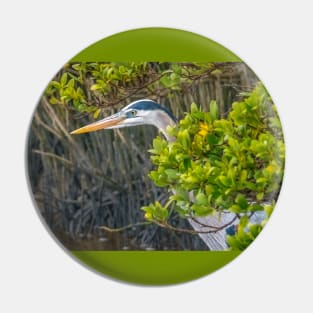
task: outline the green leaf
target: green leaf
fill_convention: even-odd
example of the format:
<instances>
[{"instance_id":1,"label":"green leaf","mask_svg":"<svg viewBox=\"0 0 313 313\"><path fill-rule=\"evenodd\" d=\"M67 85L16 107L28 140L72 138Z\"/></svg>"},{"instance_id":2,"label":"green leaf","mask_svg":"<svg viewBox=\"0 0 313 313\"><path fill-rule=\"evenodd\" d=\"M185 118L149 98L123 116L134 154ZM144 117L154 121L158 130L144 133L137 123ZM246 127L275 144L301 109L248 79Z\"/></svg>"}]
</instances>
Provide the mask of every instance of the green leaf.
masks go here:
<instances>
[{"instance_id":1,"label":"green leaf","mask_svg":"<svg viewBox=\"0 0 313 313\"><path fill-rule=\"evenodd\" d=\"M206 138L207 138L207 140L210 145L214 145L218 144L219 140L219 138L213 134L211 133L209 133Z\"/></svg>"},{"instance_id":2,"label":"green leaf","mask_svg":"<svg viewBox=\"0 0 313 313\"><path fill-rule=\"evenodd\" d=\"M254 240L259 234L262 230L262 226L257 224L252 224L254 225L251 225L249 230L251 235L253 239Z\"/></svg>"},{"instance_id":3,"label":"green leaf","mask_svg":"<svg viewBox=\"0 0 313 313\"><path fill-rule=\"evenodd\" d=\"M256 199L259 201L263 200L264 196L264 192L263 191L258 193L257 192Z\"/></svg>"},{"instance_id":4,"label":"green leaf","mask_svg":"<svg viewBox=\"0 0 313 313\"><path fill-rule=\"evenodd\" d=\"M238 140L235 139L231 137L228 139L228 143L231 148L235 151L237 152L240 151L240 145L238 141Z\"/></svg>"},{"instance_id":5,"label":"green leaf","mask_svg":"<svg viewBox=\"0 0 313 313\"><path fill-rule=\"evenodd\" d=\"M204 193L200 192L196 195L196 198L195 199L197 204L202 205L207 205L208 203L208 198Z\"/></svg>"},{"instance_id":6,"label":"green leaf","mask_svg":"<svg viewBox=\"0 0 313 313\"><path fill-rule=\"evenodd\" d=\"M167 169L163 172L165 172L167 176L171 179L176 179L178 178L178 174L177 170L173 169Z\"/></svg>"},{"instance_id":7,"label":"green leaf","mask_svg":"<svg viewBox=\"0 0 313 313\"><path fill-rule=\"evenodd\" d=\"M230 208L229 210L234 213L238 214L242 212L241 207L238 205L237 204L233 204Z\"/></svg>"},{"instance_id":8,"label":"green leaf","mask_svg":"<svg viewBox=\"0 0 313 313\"><path fill-rule=\"evenodd\" d=\"M97 84L93 84L90 88L91 91L95 91L100 89L103 87L101 85Z\"/></svg>"},{"instance_id":9,"label":"green leaf","mask_svg":"<svg viewBox=\"0 0 313 313\"><path fill-rule=\"evenodd\" d=\"M183 188L182 187L179 187L175 188L175 194L170 197L170 199L172 199L176 201L182 201L189 202L189 192Z\"/></svg>"},{"instance_id":10,"label":"green leaf","mask_svg":"<svg viewBox=\"0 0 313 313\"><path fill-rule=\"evenodd\" d=\"M98 109L94 112L93 117L95 119L97 119L98 118L101 111L101 109Z\"/></svg>"},{"instance_id":11,"label":"green leaf","mask_svg":"<svg viewBox=\"0 0 313 313\"><path fill-rule=\"evenodd\" d=\"M210 206L206 205L193 204L192 207L191 207L194 212L196 216L206 216L212 213L212 208Z\"/></svg>"},{"instance_id":12,"label":"green leaf","mask_svg":"<svg viewBox=\"0 0 313 313\"><path fill-rule=\"evenodd\" d=\"M244 196L245 195L239 194L238 194L235 200L235 201L239 206L242 210L246 210L249 206L249 203L248 202Z\"/></svg>"},{"instance_id":13,"label":"green leaf","mask_svg":"<svg viewBox=\"0 0 313 313\"><path fill-rule=\"evenodd\" d=\"M247 176L248 174L247 170L242 170L240 174L240 181L242 181L243 182L247 180Z\"/></svg>"},{"instance_id":14,"label":"green leaf","mask_svg":"<svg viewBox=\"0 0 313 313\"><path fill-rule=\"evenodd\" d=\"M219 113L218 106L216 102L217 101L212 100L210 103L210 113L213 121L218 119L219 117Z\"/></svg>"},{"instance_id":15,"label":"green leaf","mask_svg":"<svg viewBox=\"0 0 313 313\"><path fill-rule=\"evenodd\" d=\"M64 87L66 85L67 81L68 74L66 72L62 74L60 81L62 87Z\"/></svg>"},{"instance_id":16,"label":"green leaf","mask_svg":"<svg viewBox=\"0 0 313 313\"><path fill-rule=\"evenodd\" d=\"M216 76L220 76L222 73L223 72L219 69L216 69L212 71L211 74L211 75Z\"/></svg>"},{"instance_id":17,"label":"green leaf","mask_svg":"<svg viewBox=\"0 0 313 313\"><path fill-rule=\"evenodd\" d=\"M164 140L159 137L156 137L153 141L153 147L156 152L156 153L160 154L167 145L167 144Z\"/></svg>"},{"instance_id":18,"label":"green leaf","mask_svg":"<svg viewBox=\"0 0 313 313\"><path fill-rule=\"evenodd\" d=\"M67 86L67 87L74 88L75 84L75 80L72 78L68 81Z\"/></svg>"},{"instance_id":19,"label":"green leaf","mask_svg":"<svg viewBox=\"0 0 313 313\"><path fill-rule=\"evenodd\" d=\"M192 102L194 103L191 103L190 109L192 114L193 113L198 112L198 108L196 104L196 103Z\"/></svg>"},{"instance_id":20,"label":"green leaf","mask_svg":"<svg viewBox=\"0 0 313 313\"><path fill-rule=\"evenodd\" d=\"M265 205L264 207L264 211L265 211L268 217L270 217L273 211L274 207L274 205Z\"/></svg>"},{"instance_id":21,"label":"green leaf","mask_svg":"<svg viewBox=\"0 0 313 313\"><path fill-rule=\"evenodd\" d=\"M181 143L184 148L188 149L190 146L191 142L189 133L187 129L184 130L179 132L178 135L178 139L179 143Z\"/></svg>"},{"instance_id":22,"label":"green leaf","mask_svg":"<svg viewBox=\"0 0 313 313\"><path fill-rule=\"evenodd\" d=\"M223 175L219 176L218 178L223 185L227 187L231 186L232 182L230 178L225 176L221 176Z\"/></svg>"},{"instance_id":23,"label":"green leaf","mask_svg":"<svg viewBox=\"0 0 313 313\"><path fill-rule=\"evenodd\" d=\"M59 102L57 98L53 97L51 97L50 99L49 97L49 102L52 104L58 104Z\"/></svg>"},{"instance_id":24,"label":"green leaf","mask_svg":"<svg viewBox=\"0 0 313 313\"><path fill-rule=\"evenodd\" d=\"M51 86L57 89L60 89L61 85L59 82L55 81L51 81L49 84L49 86Z\"/></svg>"},{"instance_id":25,"label":"green leaf","mask_svg":"<svg viewBox=\"0 0 313 313\"><path fill-rule=\"evenodd\" d=\"M263 211L264 209L262 205L258 204L253 204L251 205L250 205L248 210L252 212L257 211Z\"/></svg>"},{"instance_id":26,"label":"green leaf","mask_svg":"<svg viewBox=\"0 0 313 313\"><path fill-rule=\"evenodd\" d=\"M241 228L242 227L243 228L247 226L249 222L249 219L247 215L245 215L241 217L240 220L239 224Z\"/></svg>"},{"instance_id":27,"label":"green leaf","mask_svg":"<svg viewBox=\"0 0 313 313\"><path fill-rule=\"evenodd\" d=\"M76 70L77 71L79 71L81 68L81 64L79 63L75 63L77 64L72 64L72 68Z\"/></svg>"},{"instance_id":28,"label":"green leaf","mask_svg":"<svg viewBox=\"0 0 313 313\"><path fill-rule=\"evenodd\" d=\"M168 217L168 210L164 207L157 201L153 204L149 204L149 206L145 206L141 207L141 210L145 211L145 217L146 219L151 221L155 220L160 221L165 221Z\"/></svg>"}]
</instances>

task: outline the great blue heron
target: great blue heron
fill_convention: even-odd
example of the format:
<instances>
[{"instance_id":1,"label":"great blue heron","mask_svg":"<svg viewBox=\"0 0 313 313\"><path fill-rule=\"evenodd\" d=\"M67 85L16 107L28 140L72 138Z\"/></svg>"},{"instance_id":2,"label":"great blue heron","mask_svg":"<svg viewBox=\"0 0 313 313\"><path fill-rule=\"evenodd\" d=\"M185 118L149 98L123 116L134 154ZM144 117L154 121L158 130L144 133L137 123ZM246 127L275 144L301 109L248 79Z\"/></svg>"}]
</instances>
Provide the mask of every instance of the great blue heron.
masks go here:
<instances>
[{"instance_id":1,"label":"great blue heron","mask_svg":"<svg viewBox=\"0 0 313 313\"><path fill-rule=\"evenodd\" d=\"M177 124L177 120L171 112L156 102L148 99L143 99L131 103L125 107L119 112L108 117L80 128L71 132L71 134L80 134L95 131L102 129L110 129L142 125L152 125L156 127L161 131L168 141L176 140L168 135L166 130L169 125L173 126ZM228 248L226 241L226 234L225 225L230 226L239 222L235 220L236 216L231 213L222 213L219 217L214 216L198 217L193 219L189 219L190 224L194 228L210 250L224 250ZM221 230L214 232L211 231L217 230L220 228ZM190 196L192 202L192 193Z\"/></svg>"}]
</instances>

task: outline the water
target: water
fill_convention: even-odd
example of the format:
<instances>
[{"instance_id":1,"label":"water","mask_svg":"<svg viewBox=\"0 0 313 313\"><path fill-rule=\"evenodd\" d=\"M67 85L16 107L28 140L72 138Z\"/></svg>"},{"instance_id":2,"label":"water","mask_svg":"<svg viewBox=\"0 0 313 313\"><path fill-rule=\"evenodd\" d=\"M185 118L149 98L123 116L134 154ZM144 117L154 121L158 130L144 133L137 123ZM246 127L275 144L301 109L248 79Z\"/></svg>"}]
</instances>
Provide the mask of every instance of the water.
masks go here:
<instances>
[{"instance_id":1,"label":"water","mask_svg":"<svg viewBox=\"0 0 313 313\"><path fill-rule=\"evenodd\" d=\"M54 233L60 242L69 250L154 250L154 248L149 246L136 244L134 238L128 238L116 232L103 235L85 235L81 234L75 237L65 232L58 231Z\"/></svg>"}]
</instances>

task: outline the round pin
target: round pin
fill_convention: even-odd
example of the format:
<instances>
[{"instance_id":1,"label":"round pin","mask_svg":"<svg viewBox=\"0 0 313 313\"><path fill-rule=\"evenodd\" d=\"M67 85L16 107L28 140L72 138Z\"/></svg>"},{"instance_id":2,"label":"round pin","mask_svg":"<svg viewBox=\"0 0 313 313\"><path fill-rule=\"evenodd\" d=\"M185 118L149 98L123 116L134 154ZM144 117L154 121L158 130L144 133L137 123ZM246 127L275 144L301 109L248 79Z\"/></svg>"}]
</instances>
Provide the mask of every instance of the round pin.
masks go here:
<instances>
[{"instance_id":1,"label":"round pin","mask_svg":"<svg viewBox=\"0 0 313 313\"><path fill-rule=\"evenodd\" d=\"M76 55L57 72L41 95L30 124L27 146L27 171L31 193L38 212L50 233L73 257L97 272L121 281L147 285L165 285L185 282L210 274L236 258L258 237L270 218L278 197L283 177L285 156L283 133L275 105L263 84L251 69L231 51L211 40L196 34L181 30L164 28L144 28L119 33L95 43Z\"/></svg>"}]
</instances>

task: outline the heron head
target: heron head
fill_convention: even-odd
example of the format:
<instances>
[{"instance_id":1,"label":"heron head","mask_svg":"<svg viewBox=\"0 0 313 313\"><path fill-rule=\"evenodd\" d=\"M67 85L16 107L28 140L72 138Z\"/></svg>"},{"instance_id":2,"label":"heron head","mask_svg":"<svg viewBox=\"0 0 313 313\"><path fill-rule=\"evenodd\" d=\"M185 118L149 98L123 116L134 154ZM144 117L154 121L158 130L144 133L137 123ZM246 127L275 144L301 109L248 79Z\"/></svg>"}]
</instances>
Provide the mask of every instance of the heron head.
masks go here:
<instances>
[{"instance_id":1,"label":"heron head","mask_svg":"<svg viewBox=\"0 0 313 313\"><path fill-rule=\"evenodd\" d=\"M85 126L81 128L75 130L70 133L73 134L78 134L90 132L95 131L102 129L110 129L134 126L141 125L153 125L157 127L164 132L168 125L173 125L176 123L176 119L171 112L156 102L148 99L143 99L131 103L125 107L117 113L98 121Z\"/></svg>"}]
</instances>

